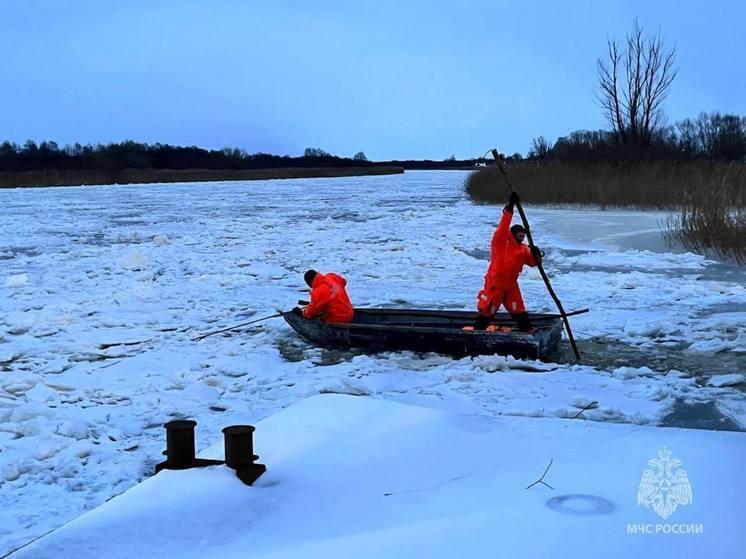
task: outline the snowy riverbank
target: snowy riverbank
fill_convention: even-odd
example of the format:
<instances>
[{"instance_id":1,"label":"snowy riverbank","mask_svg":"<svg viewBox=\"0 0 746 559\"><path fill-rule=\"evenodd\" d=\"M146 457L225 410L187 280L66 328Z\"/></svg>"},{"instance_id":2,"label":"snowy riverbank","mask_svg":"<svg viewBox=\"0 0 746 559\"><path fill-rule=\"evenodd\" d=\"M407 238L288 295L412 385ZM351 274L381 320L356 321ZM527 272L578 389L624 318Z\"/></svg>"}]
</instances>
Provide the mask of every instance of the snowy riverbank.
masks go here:
<instances>
[{"instance_id":1,"label":"snowy riverbank","mask_svg":"<svg viewBox=\"0 0 746 559\"><path fill-rule=\"evenodd\" d=\"M236 558L420 557L439 558L466 557L561 558L577 556L590 548L597 557L642 558L715 556L722 559L741 558L746 538L741 528L744 511L743 490L734 491L746 453L745 434L554 419L482 418L361 397L317 394L257 423L256 449L269 469L252 487L245 486L224 465L198 470L163 472L18 553L18 559L97 559L101 557L225 559ZM659 500L637 502L649 490L641 482L651 476L666 477L666 468L673 477L676 500L664 510ZM222 460L222 443L199 454ZM652 495L662 491L653 480Z\"/></svg>"},{"instance_id":2,"label":"snowy riverbank","mask_svg":"<svg viewBox=\"0 0 746 559\"><path fill-rule=\"evenodd\" d=\"M136 187L92 187L0 191L0 461L0 554L66 521L149 475L163 448L161 423L173 417L196 417L200 447L218 440L221 426L255 421L310 395L328 392L362 394L480 416L569 417L594 400L598 406L583 413L586 420L713 427L746 425L743 375L746 371L746 290L743 271L692 254L671 252L649 239L659 216L654 214L527 208L536 240L547 253L546 267L567 309L590 307L592 312L572 320L588 360L582 366L529 363L496 357L454 361L437 355L385 354L370 356L312 348L298 339L282 321L194 344L189 338L202 331L289 308L305 293L301 272L310 267L340 272L349 279L351 296L357 305L472 308L486 267L486 249L499 208L473 205L463 197L460 172L414 172L399 176ZM553 308L535 269L521 280L525 298L534 310Z\"/></svg>"}]
</instances>

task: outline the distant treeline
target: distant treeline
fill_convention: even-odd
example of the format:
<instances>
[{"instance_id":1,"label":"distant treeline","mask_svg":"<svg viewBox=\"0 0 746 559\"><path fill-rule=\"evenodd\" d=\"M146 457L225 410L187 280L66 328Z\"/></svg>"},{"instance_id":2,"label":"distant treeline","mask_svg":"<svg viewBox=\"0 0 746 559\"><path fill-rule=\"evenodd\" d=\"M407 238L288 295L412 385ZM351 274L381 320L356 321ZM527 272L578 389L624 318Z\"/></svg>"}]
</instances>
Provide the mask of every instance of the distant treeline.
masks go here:
<instances>
[{"instance_id":1,"label":"distant treeline","mask_svg":"<svg viewBox=\"0 0 746 559\"><path fill-rule=\"evenodd\" d=\"M370 176L404 173L403 167L376 165L374 166L298 167L255 169L138 169L105 170L97 169L69 170L50 169L27 171L0 172L0 188L115 184L186 183L222 181L240 181L277 179Z\"/></svg>"},{"instance_id":2,"label":"distant treeline","mask_svg":"<svg viewBox=\"0 0 746 559\"><path fill-rule=\"evenodd\" d=\"M398 166L410 169L433 169L473 167L474 161L459 161L452 157L442 161L394 161L370 162L362 151L351 158L339 157L317 148L307 148L301 157L282 156L263 153L250 154L241 149L229 148L210 150L194 146L186 147L158 143L150 144L127 141L118 143L91 145L74 144L61 147L54 141L35 142L29 141L22 145L6 141L0 145L0 171L12 172L53 170L64 171L95 170L109 172L127 169L175 169L242 170L300 168L316 168Z\"/></svg>"},{"instance_id":3,"label":"distant treeline","mask_svg":"<svg viewBox=\"0 0 746 559\"><path fill-rule=\"evenodd\" d=\"M551 160L566 162L582 162L593 163L666 160L683 161L703 160L746 163L746 117L715 113L702 113L695 119L686 119L669 126L660 127L654 131L647 142L623 142L618 131L599 130L595 131L575 131L551 144L543 137L534 138L527 158L540 161Z\"/></svg>"}]
</instances>

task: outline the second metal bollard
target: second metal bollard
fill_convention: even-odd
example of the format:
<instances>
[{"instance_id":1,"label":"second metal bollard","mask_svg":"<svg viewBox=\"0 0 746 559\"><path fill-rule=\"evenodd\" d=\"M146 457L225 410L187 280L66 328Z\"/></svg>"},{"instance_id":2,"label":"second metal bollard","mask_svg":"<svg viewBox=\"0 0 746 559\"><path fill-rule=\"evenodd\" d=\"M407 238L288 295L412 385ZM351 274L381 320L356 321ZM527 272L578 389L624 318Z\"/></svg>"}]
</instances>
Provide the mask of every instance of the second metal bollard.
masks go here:
<instances>
[{"instance_id":1,"label":"second metal bollard","mask_svg":"<svg viewBox=\"0 0 746 559\"><path fill-rule=\"evenodd\" d=\"M236 475L243 482L248 485L252 485L266 470L266 466L262 464L254 463L259 457L253 453L253 435L255 428L249 425L236 425L223 428L225 451L225 462L228 467L236 470Z\"/></svg>"}]
</instances>

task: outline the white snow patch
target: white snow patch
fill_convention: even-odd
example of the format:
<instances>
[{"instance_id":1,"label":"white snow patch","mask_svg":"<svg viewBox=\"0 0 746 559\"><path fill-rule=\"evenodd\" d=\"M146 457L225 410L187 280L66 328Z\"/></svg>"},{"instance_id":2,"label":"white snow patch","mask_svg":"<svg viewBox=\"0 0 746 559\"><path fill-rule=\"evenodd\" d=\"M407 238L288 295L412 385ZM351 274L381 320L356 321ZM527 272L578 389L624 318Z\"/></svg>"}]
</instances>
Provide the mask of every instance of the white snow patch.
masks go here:
<instances>
[{"instance_id":1,"label":"white snow patch","mask_svg":"<svg viewBox=\"0 0 746 559\"><path fill-rule=\"evenodd\" d=\"M610 373L614 377L624 379L630 379L638 377L649 377L654 376L654 372L650 368L646 367L620 367L615 369Z\"/></svg>"},{"instance_id":2,"label":"white snow patch","mask_svg":"<svg viewBox=\"0 0 746 559\"><path fill-rule=\"evenodd\" d=\"M22 273L18 274L7 276L5 282L5 286L9 288L17 288L25 286L28 282L28 273Z\"/></svg>"},{"instance_id":3,"label":"white snow patch","mask_svg":"<svg viewBox=\"0 0 746 559\"><path fill-rule=\"evenodd\" d=\"M119 265L124 268L130 270L137 271L142 270L145 268L147 260L145 256L141 253L136 251L133 251L123 256L119 260Z\"/></svg>"},{"instance_id":4,"label":"white snow patch","mask_svg":"<svg viewBox=\"0 0 746 559\"><path fill-rule=\"evenodd\" d=\"M717 387L736 386L742 384L746 381L746 375L742 374L734 373L735 374L717 375L713 376L709 379L707 384L710 386Z\"/></svg>"},{"instance_id":5,"label":"white snow patch","mask_svg":"<svg viewBox=\"0 0 746 559\"><path fill-rule=\"evenodd\" d=\"M46 402L54 398L57 393L44 384L43 383L39 383L31 389L25 393L26 399L30 401L41 402Z\"/></svg>"}]
</instances>

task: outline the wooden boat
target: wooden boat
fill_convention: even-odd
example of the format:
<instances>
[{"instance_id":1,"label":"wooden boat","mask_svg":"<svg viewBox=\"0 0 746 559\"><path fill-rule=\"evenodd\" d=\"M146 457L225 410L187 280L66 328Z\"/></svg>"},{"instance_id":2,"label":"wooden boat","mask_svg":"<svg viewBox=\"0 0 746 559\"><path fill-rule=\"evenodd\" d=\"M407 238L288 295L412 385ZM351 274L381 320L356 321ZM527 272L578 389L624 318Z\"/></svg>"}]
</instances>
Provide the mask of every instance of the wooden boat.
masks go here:
<instances>
[{"instance_id":1,"label":"wooden boat","mask_svg":"<svg viewBox=\"0 0 746 559\"><path fill-rule=\"evenodd\" d=\"M432 310L367 308L356 308L353 322L348 324L326 323L319 319L308 320L289 312L283 314L284 319L297 333L310 342L322 346L363 348L372 351L411 350L417 352L435 352L459 357L490 354L511 355L518 358L545 359L556 347L561 337L563 328L562 320L554 314L530 314L534 330L530 333L514 330L515 323L508 314L497 314L492 324L497 328L493 331L476 331L462 329L474 324L477 316L475 312Z\"/></svg>"}]
</instances>

